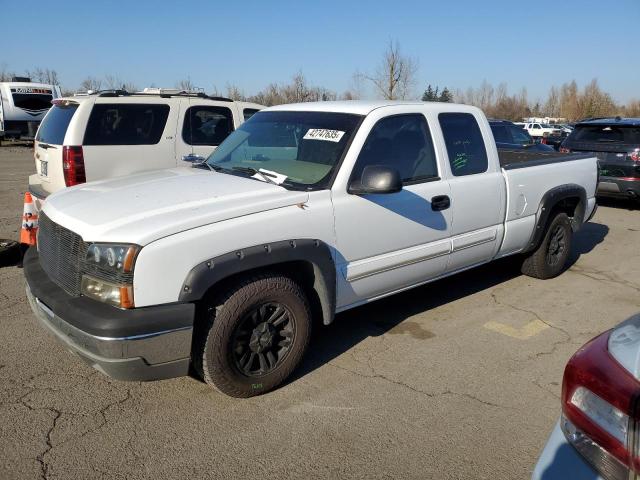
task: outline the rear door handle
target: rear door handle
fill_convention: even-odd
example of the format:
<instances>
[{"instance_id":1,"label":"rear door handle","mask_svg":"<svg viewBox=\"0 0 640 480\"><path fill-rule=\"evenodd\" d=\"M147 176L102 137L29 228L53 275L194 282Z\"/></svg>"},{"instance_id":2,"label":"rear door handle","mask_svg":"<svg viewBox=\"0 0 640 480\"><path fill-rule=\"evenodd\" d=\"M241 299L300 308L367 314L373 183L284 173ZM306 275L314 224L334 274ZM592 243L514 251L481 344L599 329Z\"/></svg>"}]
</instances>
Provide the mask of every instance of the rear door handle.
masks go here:
<instances>
[{"instance_id":1,"label":"rear door handle","mask_svg":"<svg viewBox=\"0 0 640 480\"><path fill-rule=\"evenodd\" d=\"M446 195L441 195L435 196L431 199L431 207L433 211L441 211L449 208L451 203L450 198Z\"/></svg>"}]
</instances>

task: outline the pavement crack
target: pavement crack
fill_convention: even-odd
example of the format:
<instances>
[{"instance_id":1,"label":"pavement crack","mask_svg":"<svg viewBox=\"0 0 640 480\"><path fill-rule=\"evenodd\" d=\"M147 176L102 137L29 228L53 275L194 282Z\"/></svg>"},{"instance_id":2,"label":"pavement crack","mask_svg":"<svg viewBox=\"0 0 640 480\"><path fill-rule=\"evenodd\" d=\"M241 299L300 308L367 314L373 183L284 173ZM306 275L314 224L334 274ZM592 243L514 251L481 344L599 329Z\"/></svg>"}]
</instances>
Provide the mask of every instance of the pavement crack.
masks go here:
<instances>
[{"instance_id":1,"label":"pavement crack","mask_svg":"<svg viewBox=\"0 0 640 480\"><path fill-rule=\"evenodd\" d=\"M480 403L489 406L500 408L508 408L508 407L484 400L481 399L473 395L463 392L462 393L449 390L445 391L438 395L451 395L464 397Z\"/></svg>"},{"instance_id":2,"label":"pavement crack","mask_svg":"<svg viewBox=\"0 0 640 480\"><path fill-rule=\"evenodd\" d=\"M557 394L548 389L543 386L538 382L535 380L534 379L531 383L540 389L556 398L556 399L560 399L560 396Z\"/></svg>"},{"instance_id":3,"label":"pavement crack","mask_svg":"<svg viewBox=\"0 0 640 480\"><path fill-rule=\"evenodd\" d=\"M434 394L417 389L403 382L393 379L381 374L375 372L370 375L363 374L355 371L335 364L329 361L328 365L342 370L363 378L371 379L376 378L381 379L385 381L402 387L411 391L425 396L431 398L435 396Z\"/></svg>"},{"instance_id":4,"label":"pavement crack","mask_svg":"<svg viewBox=\"0 0 640 480\"><path fill-rule=\"evenodd\" d=\"M463 397L480 403L487 406L502 408L508 408L508 407L481 399L471 394L463 392L456 392L449 390L438 393L430 393L416 388L408 384L381 374L375 373L371 375L363 374L347 368L329 362L328 365L366 379L378 378L411 391L427 397L432 398L449 395Z\"/></svg>"},{"instance_id":5,"label":"pavement crack","mask_svg":"<svg viewBox=\"0 0 640 480\"><path fill-rule=\"evenodd\" d=\"M535 353L534 357L537 358L544 355L549 355L554 353L560 345L568 343L572 340L571 334L566 330L542 318L537 312L513 305L505 302L499 299L498 298L495 292L491 292L491 296L496 305L512 309L513 310L531 315L540 322L557 331L563 334L564 338L558 341L553 342L551 350Z\"/></svg>"},{"instance_id":6,"label":"pavement crack","mask_svg":"<svg viewBox=\"0 0 640 480\"><path fill-rule=\"evenodd\" d=\"M53 449L53 445L51 440L51 436L57 425L58 421L62 415L62 412L56 409L52 408L46 408L55 414L52 424L48 431L47 431L45 440L47 448L39 455L36 458L40 465L41 471L41 479L46 480L49 478L49 465L45 459L45 456Z\"/></svg>"},{"instance_id":7,"label":"pavement crack","mask_svg":"<svg viewBox=\"0 0 640 480\"><path fill-rule=\"evenodd\" d=\"M640 286L637 285L627 280L623 279L612 273L606 272L592 268L588 268L574 265L568 271L573 273L579 275L589 278L598 282L608 282L635 290L636 292L640 292Z\"/></svg>"}]
</instances>

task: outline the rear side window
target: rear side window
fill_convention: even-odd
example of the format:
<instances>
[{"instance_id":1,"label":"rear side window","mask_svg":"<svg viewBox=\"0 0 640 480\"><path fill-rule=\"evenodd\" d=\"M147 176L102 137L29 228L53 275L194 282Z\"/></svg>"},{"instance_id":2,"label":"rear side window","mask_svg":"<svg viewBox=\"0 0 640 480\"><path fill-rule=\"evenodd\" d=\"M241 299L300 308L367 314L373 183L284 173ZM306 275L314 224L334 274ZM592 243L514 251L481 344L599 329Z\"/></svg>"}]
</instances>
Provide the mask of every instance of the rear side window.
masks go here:
<instances>
[{"instance_id":1,"label":"rear side window","mask_svg":"<svg viewBox=\"0 0 640 480\"><path fill-rule=\"evenodd\" d=\"M190 145L195 145L218 146L233 130L233 118L231 110L225 107L205 106L195 106L189 108L185 115L182 134L184 142Z\"/></svg>"},{"instance_id":2,"label":"rear side window","mask_svg":"<svg viewBox=\"0 0 640 480\"><path fill-rule=\"evenodd\" d=\"M160 140L165 127L170 108L167 104L95 104L90 115L84 138L83 145L148 145L157 144Z\"/></svg>"},{"instance_id":3,"label":"rear side window","mask_svg":"<svg viewBox=\"0 0 640 480\"><path fill-rule=\"evenodd\" d=\"M532 142L531 138L526 130L518 127L508 127L514 142L515 143L527 144Z\"/></svg>"},{"instance_id":4,"label":"rear side window","mask_svg":"<svg viewBox=\"0 0 640 480\"><path fill-rule=\"evenodd\" d=\"M440 113L438 117L444 138L453 175L458 176L468 175L486 172L488 168L488 161L486 149L478 123L473 115L466 113Z\"/></svg>"},{"instance_id":5,"label":"rear side window","mask_svg":"<svg viewBox=\"0 0 640 480\"><path fill-rule=\"evenodd\" d=\"M248 120L250 118L256 113L260 110L257 109L245 108L244 110L243 108L243 113L244 121Z\"/></svg>"},{"instance_id":6,"label":"rear side window","mask_svg":"<svg viewBox=\"0 0 640 480\"><path fill-rule=\"evenodd\" d=\"M438 177L437 164L430 133L425 117L419 114L408 114L406 115L397 115L381 119L375 124L365 142L356 162L352 176L359 179L365 167L374 165L389 166L398 170L404 184L416 183Z\"/></svg>"},{"instance_id":7,"label":"rear side window","mask_svg":"<svg viewBox=\"0 0 640 480\"><path fill-rule=\"evenodd\" d=\"M625 144L640 145L640 127L634 126L602 125L596 126L577 126L570 139L579 142L599 143L608 144L616 144L621 143Z\"/></svg>"},{"instance_id":8,"label":"rear side window","mask_svg":"<svg viewBox=\"0 0 640 480\"><path fill-rule=\"evenodd\" d=\"M36 141L50 144L59 145L63 144L67 129L78 107L77 103L71 103L66 105L56 105L51 108L41 123L36 136Z\"/></svg>"},{"instance_id":9,"label":"rear side window","mask_svg":"<svg viewBox=\"0 0 640 480\"><path fill-rule=\"evenodd\" d=\"M494 138L497 143L511 143L511 139L507 131L507 127L498 125L492 125L491 128Z\"/></svg>"}]
</instances>

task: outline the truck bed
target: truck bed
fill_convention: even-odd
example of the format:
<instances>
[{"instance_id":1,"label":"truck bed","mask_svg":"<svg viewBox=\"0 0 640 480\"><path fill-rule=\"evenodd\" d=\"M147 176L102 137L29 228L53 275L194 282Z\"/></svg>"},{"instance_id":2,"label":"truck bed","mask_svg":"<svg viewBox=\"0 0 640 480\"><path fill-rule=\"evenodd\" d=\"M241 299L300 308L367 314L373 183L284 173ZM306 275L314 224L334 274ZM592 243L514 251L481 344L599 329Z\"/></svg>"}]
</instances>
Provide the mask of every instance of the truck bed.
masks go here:
<instances>
[{"instance_id":1,"label":"truck bed","mask_svg":"<svg viewBox=\"0 0 640 480\"><path fill-rule=\"evenodd\" d=\"M565 162L588 158L590 158L594 155L588 154L569 154L557 152L540 152L521 150L503 150L499 149L498 154L500 165L506 170L518 169L548 164Z\"/></svg>"}]
</instances>

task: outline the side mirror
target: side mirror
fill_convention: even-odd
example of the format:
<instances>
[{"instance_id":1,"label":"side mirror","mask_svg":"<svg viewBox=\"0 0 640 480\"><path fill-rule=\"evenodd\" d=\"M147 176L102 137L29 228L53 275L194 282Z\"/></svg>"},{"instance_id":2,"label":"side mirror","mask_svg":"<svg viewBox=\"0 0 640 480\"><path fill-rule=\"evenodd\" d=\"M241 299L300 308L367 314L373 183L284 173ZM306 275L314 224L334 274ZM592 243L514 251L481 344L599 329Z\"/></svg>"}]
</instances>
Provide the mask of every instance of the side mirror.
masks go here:
<instances>
[{"instance_id":1,"label":"side mirror","mask_svg":"<svg viewBox=\"0 0 640 480\"><path fill-rule=\"evenodd\" d=\"M402 181L399 172L395 168L379 165L369 165L364 168L360 179L353 180L349 186L348 193L359 195L364 194L386 194L399 192L402 188Z\"/></svg>"}]
</instances>

